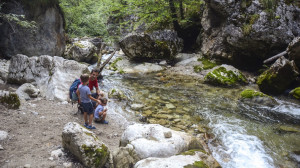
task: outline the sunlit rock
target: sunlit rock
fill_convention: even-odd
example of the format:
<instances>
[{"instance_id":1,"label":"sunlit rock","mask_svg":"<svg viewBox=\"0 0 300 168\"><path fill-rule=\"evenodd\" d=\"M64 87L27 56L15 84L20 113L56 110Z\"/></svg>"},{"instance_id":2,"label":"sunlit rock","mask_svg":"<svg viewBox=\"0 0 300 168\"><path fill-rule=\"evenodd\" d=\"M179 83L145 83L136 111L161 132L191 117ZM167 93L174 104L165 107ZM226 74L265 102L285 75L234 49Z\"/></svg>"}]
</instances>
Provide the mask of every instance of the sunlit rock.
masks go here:
<instances>
[{"instance_id":1,"label":"sunlit rock","mask_svg":"<svg viewBox=\"0 0 300 168\"><path fill-rule=\"evenodd\" d=\"M109 157L109 153L110 153L107 147L104 143L100 141L96 134L90 131L84 127L77 123L73 122L68 122L65 126L62 133L62 143L64 148L69 151L82 163L87 167L96 168L103 167L106 163L107 162Z\"/></svg>"},{"instance_id":2,"label":"sunlit rock","mask_svg":"<svg viewBox=\"0 0 300 168\"><path fill-rule=\"evenodd\" d=\"M75 79L80 77L83 72L89 72L87 69L87 65L79 63L73 60L67 60L61 57L54 56L54 57L49 56L45 55L37 57L28 57L24 55L19 54L11 58L11 63L9 69L9 73L7 78L7 82L13 84L36 83L37 87L40 91L41 95L47 99L56 99L62 101L68 100L69 96L68 95L69 88L72 83Z\"/></svg>"}]
</instances>

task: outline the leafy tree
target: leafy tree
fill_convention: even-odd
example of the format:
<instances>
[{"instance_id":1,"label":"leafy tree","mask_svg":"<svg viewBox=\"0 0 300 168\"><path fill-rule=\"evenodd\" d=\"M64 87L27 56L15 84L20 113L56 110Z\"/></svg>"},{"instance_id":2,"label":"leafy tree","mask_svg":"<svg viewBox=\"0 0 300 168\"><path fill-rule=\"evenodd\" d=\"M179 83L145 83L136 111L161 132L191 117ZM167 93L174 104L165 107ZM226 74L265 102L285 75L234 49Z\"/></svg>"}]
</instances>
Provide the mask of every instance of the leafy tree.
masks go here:
<instances>
[{"instance_id":1,"label":"leafy tree","mask_svg":"<svg viewBox=\"0 0 300 168\"><path fill-rule=\"evenodd\" d=\"M103 36L101 37L107 36L106 25L105 26L106 21L105 16L102 11L102 9L101 0L60 0L60 5L63 10L65 16L66 24L66 31L71 37L94 36Z\"/></svg>"}]
</instances>

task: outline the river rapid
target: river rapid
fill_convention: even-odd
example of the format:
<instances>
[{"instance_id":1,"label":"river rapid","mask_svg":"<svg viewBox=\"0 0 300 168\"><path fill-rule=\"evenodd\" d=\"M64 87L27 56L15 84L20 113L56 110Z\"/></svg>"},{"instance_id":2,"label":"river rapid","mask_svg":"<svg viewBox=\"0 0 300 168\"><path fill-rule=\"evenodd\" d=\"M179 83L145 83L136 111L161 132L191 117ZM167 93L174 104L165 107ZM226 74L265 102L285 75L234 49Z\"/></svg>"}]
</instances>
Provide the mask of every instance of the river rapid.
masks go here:
<instances>
[{"instance_id":1,"label":"river rapid","mask_svg":"<svg viewBox=\"0 0 300 168\"><path fill-rule=\"evenodd\" d=\"M257 104L245 104L239 100L240 92L246 88L255 88L255 85L241 86L233 88L228 88L216 87L205 84L195 79L189 78L183 76L177 77L164 78L167 74L160 73L146 74L118 74L111 71L105 70L103 74L104 78L100 87L106 92L114 88L121 90L124 94L127 100L112 100L109 105L110 110L115 110L130 121L139 122L140 116L147 116L147 123L157 123L176 130L181 130L196 135L203 132L207 132L209 136L209 146L214 156L223 168L271 168L276 167L295 168L300 167L299 162L300 158L300 127L298 123L287 123L280 119L268 114L284 114L299 120L300 116L300 102L286 97L274 97L280 104L273 107L268 107ZM133 110L129 107L133 104L143 104L142 108L138 110ZM290 132L279 129L283 126L295 130Z\"/></svg>"}]
</instances>

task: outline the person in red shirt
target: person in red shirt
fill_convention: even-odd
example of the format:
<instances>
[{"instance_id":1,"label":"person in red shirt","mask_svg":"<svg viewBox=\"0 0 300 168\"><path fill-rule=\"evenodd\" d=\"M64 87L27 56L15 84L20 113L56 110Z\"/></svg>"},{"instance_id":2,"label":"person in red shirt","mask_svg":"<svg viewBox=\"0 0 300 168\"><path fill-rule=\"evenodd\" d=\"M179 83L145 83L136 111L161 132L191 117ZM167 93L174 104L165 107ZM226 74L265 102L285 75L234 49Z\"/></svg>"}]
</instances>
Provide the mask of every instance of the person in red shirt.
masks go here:
<instances>
[{"instance_id":1,"label":"person in red shirt","mask_svg":"<svg viewBox=\"0 0 300 168\"><path fill-rule=\"evenodd\" d=\"M95 68L93 69L92 70L90 74L88 87L89 87L91 91L92 91L95 86L96 91L96 95L95 93L94 96L93 95L92 93L93 98L95 96L95 98L98 98L100 94L100 90L98 84L97 78L99 74L99 70Z\"/></svg>"}]
</instances>

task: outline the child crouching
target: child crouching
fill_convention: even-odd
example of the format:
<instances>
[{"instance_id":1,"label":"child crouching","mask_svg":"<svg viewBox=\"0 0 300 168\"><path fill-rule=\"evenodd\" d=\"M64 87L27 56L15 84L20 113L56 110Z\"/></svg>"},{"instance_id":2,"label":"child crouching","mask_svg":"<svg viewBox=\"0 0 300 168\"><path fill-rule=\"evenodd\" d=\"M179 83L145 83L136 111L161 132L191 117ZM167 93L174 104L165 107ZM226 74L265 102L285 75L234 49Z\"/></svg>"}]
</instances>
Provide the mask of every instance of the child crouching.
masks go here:
<instances>
[{"instance_id":1,"label":"child crouching","mask_svg":"<svg viewBox=\"0 0 300 168\"><path fill-rule=\"evenodd\" d=\"M107 99L105 98L100 98L100 100L99 98L100 102L95 110L94 117L95 122L103 124L108 124L108 121L105 120L107 112L107 108L104 109L104 105L105 107L107 103Z\"/></svg>"}]
</instances>

